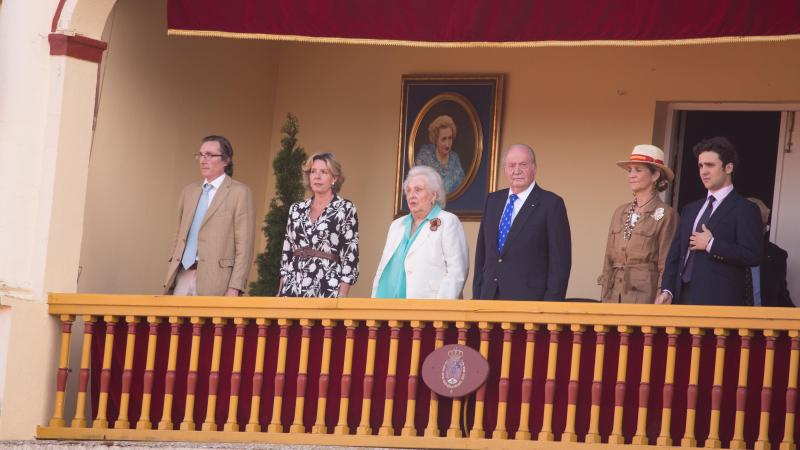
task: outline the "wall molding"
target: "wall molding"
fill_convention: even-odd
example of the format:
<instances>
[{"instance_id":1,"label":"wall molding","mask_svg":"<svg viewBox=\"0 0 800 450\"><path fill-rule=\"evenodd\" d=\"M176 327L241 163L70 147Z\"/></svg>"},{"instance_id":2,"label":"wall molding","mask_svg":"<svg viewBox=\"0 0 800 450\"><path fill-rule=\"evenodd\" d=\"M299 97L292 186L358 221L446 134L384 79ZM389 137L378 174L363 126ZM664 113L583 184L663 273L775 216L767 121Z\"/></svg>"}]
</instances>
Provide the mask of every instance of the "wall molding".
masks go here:
<instances>
[{"instance_id":1,"label":"wall molding","mask_svg":"<svg viewBox=\"0 0 800 450\"><path fill-rule=\"evenodd\" d=\"M48 35L50 47L50 55L57 56L67 56L82 60L98 63L102 60L103 53L107 48L108 44L103 41L79 35L69 35L62 33L52 33Z\"/></svg>"}]
</instances>

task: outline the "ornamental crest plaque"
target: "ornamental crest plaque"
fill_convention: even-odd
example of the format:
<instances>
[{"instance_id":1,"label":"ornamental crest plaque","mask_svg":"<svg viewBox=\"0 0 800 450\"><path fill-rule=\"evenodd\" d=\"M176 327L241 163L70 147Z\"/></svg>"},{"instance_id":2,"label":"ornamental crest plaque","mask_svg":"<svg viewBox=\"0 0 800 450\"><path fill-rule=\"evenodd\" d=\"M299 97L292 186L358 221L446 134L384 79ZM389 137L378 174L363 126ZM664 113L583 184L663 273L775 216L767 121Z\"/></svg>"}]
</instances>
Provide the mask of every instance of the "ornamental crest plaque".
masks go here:
<instances>
[{"instance_id":1,"label":"ornamental crest plaque","mask_svg":"<svg viewBox=\"0 0 800 450\"><path fill-rule=\"evenodd\" d=\"M476 390L486 382L489 370L489 363L474 349L465 345L451 344L434 351L427 356L422 367L422 379L431 390L439 395L452 398L465 396Z\"/></svg>"},{"instance_id":2,"label":"ornamental crest plaque","mask_svg":"<svg viewBox=\"0 0 800 450\"><path fill-rule=\"evenodd\" d=\"M463 350L456 348L454 348L448 351L448 359L444 364L442 368L441 375L442 381L446 387L452 390L458 387L463 383L465 375L465 364L463 360Z\"/></svg>"}]
</instances>

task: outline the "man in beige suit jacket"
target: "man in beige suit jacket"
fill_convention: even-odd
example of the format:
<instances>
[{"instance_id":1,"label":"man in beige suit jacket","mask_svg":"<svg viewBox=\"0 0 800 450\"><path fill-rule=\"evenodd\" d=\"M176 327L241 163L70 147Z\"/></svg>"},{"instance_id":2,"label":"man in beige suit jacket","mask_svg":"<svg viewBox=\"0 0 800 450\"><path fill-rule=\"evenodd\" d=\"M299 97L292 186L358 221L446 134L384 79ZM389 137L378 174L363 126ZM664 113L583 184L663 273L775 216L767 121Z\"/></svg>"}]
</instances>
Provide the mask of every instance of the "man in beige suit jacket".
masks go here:
<instances>
[{"instance_id":1,"label":"man in beige suit jacket","mask_svg":"<svg viewBox=\"0 0 800 450\"><path fill-rule=\"evenodd\" d=\"M199 152L195 154L204 181L190 184L181 192L178 208L178 225L164 286L165 292L180 295L239 296L245 291L253 257L255 225L254 207L250 189L245 185L232 179L233 151L230 142L222 136L209 136L204 138Z\"/></svg>"}]
</instances>

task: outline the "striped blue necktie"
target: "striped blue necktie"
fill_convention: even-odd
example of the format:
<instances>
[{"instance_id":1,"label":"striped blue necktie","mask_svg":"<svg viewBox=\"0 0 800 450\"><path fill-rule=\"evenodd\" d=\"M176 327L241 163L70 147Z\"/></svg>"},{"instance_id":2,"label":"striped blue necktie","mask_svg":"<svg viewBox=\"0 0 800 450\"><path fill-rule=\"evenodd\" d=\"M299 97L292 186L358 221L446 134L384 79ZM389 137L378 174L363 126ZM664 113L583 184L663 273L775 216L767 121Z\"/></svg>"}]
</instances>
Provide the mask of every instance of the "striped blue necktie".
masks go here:
<instances>
[{"instance_id":1,"label":"striped blue necktie","mask_svg":"<svg viewBox=\"0 0 800 450\"><path fill-rule=\"evenodd\" d=\"M209 194L213 186L209 183L205 183L203 187L203 191L198 202L193 220L188 235L186 244L182 258L182 264L185 269L189 269L196 261L198 256L198 242L199 230L209 206Z\"/></svg>"},{"instance_id":2,"label":"striped blue necktie","mask_svg":"<svg viewBox=\"0 0 800 450\"><path fill-rule=\"evenodd\" d=\"M498 237L497 240L498 252L501 252L507 238L512 222L515 201L519 198L517 194L512 193L509 198L502 215L499 227Z\"/></svg>"}]
</instances>

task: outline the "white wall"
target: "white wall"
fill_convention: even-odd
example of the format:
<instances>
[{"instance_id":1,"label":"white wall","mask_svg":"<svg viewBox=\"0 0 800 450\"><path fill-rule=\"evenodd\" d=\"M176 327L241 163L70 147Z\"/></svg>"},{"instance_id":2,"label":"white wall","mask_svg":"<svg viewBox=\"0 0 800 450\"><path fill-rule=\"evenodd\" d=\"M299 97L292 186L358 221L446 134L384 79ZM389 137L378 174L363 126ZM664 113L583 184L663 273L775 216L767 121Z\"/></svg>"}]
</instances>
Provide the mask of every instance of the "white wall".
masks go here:
<instances>
[{"instance_id":1,"label":"white wall","mask_svg":"<svg viewBox=\"0 0 800 450\"><path fill-rule=\"evenodd\" d=\"M33 300L43 289L43 263L46 253L43 243L46 242L50 211L47 165L48 156L45 147L49 88L51 84L51 61L47 36L57 0L42 0L33 2L25 0L4 0L0 9L0 181L0 196L2 200L0 214L0 295L12 295Z\"/></svg>"}]
</instances>

